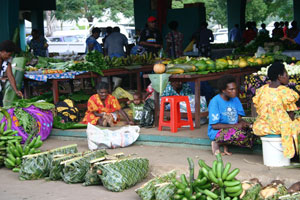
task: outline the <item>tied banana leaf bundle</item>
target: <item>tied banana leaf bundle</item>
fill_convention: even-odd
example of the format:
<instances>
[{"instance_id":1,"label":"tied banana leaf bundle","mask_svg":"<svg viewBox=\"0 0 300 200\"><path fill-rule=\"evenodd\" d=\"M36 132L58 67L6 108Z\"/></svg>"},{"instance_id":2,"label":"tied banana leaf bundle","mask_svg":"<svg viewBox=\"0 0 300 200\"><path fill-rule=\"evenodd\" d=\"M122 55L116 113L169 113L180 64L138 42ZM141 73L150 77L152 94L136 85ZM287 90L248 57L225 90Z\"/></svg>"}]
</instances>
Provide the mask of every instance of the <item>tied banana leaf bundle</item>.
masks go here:
<instances>
[{"instance_id":1,"label":"tied banana leaf bundle","mask_svg":"<svg viewBox=\"0 0 300 200\"><path fill-rule=\"evenodd\" d=\"M282 196L279 197L279 200L299 200L300 198L300 192L297 192L295 193Z\"/></svg>"},{"instance_id":2,"label":"tied banana leaf bundle","mask_svg":"<svg viewBox=\"0 0 300 200\"><path fill-rule=\"evenodd\" d=\"M50 172L50 165L52 158L54 155L65 154L70 154L78 152L77 148L77 144L73 144L73 145L64 146L59 148L53 149L45 152L24 156L23 155L22 161L23 159L22 164L20 169L19 178L21 180L33 180L43 178L48 176Z\"/></svg>"},{"instance_id":3,"label":"tied banana leaf bundle","mask_svg":"<svg viewBox=\"0 0 300 200\"><path fill-rule=\"evenodd\" d=\"M147 176L149 168L149 160L145 158L126 158L124 159L101 162L97 165L98 170L100 170L99 176L105 188L111 191L120 192L134 185L142 180Z\"/></svg>"},{"instance_id":4,"label":"tied banana leaf bundle","mask_svg":"<svg viewBox=\"0 0 300 200\"><path fill-rule=\"evenodd\" d=\"M172 200L173 198L174 193L175 195L176 189L176 188L174 184L170 182L165 182L167 183L163 183L161 184L155 185L155 199L158 200Z\"/></svg>"},{"instance_id":5,"label":"tied banana leaf bundle","mask_svg":"<svg viewBox=\"0 0 300 200\"><path fill-rule=\"evenodd\" d=\"M61 174L63 169L63 165L59 164L62 162L73 158L78 157L83 155L83 153L76 153L74 154L62 155L58 155L54 156L50 164L50 168L49 179L52 180L58 180L62 179Z\"/></svg>"},{"instance_id":6,"label":"tied banana leaf bundle","mask_svg":"<svg viewBox=\"0 0 300 200\"><path fill-rule=\"evenodd\" d=\"M167 172L167 173L160 176L154 178L150 180L143 185L135 191L139 196L142 200L150 200L155 198L155 185L171 181L172 179L176 178L176 171L172 170L173 171Z\"/></svg>"},{"instance_id":7,"label":"tied banana leaf bundle","mask_svg":"<svg viewBox=\"0 0 300 200\"><path fill-rule=\"evenodd\" d=\"M266 186L261 190L257 199L260 200L277 200L279 197L280 196L286 195L288 193L287 189L284 185L280 184L271 184L267 186Z\"/></svg>"},{"instance_id":8,"label":"tied banana leaf bundle","mask_svg":"<svg viewBox=\"0 0 300 200\"><path fill-rule=\"evenodd\" d=\"M242 185L243 191L241 195L240 194L240 199L245 200L249 200L256 199L258 196L261 189L261 187L260 183L256 183L251 181L245 181L241 183L243 184Z\"/></svg>"},{"instance_id":9,"label":"tied banana leaf bundle","mask_svg":"<svg viewBox=\"0 0 300 200\"><path fill-rule=\"evenodd\" d=\"M91 167L88 171L85 176L85 182L82 184L85 186L97 185L101 185L101 181L97 173L97 168L95 167Z\"/></svg>"},{"instance_id":10,"label":"tied banana leaf bundle","mask_svg":"<svg viewBox=\"0 0 300 200\"><path fill-rule=\"evenodd\" d=\"M61 176L64 182L71 184L72 183L83 183L85 179L85 176L90 167L90 161L97 158L102 157L108 153L104 150L98 150L86 154L82 156L73 158L74 159L67 160L61 163L62 165L63 163L64 167L62 171Z\"/></svg>"}]
</instances>

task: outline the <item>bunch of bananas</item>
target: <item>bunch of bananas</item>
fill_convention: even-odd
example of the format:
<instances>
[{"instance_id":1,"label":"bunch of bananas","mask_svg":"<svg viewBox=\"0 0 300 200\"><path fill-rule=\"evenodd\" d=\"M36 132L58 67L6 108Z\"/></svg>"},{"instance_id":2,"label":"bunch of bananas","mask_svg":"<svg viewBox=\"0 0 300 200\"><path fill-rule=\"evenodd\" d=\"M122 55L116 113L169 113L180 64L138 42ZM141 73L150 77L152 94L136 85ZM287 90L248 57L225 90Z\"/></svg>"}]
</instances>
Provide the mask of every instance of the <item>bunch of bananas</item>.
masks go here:
<instances>
[{"instance_id":1,"label":"bunch of bananas","mask_svg":"<svg viewBox=\"0 0 300 200\"><path fill-rule=\"evenodd\" d=\"M124 58L120 57L121 58L114 57L110 58L109 56L105 56L104 59L105 62L107 66L109 66L111 68L116 68L122 66L122 59Z\"/></svg>"},{"instance_id":2,"label":"bunch of bananas","mask_svg":"<svg viewBox=\"0 0 300 200\"><path fill-rule=\"evenodd\" d=\"M1 166L5 163L6 153L7 155L6 150L9 143L18 142L20 142L22 139L22 137L18 136L13 136L15 135L19 132L17 131L11 130L9 125L8 127L7 125L7 130L4 131L6 124L4 121L0 126L0 166Z\"/></svg>"},{"instance_id":3,"label":"bunch of bananas","mask_svg":"<svg viewBox=\"0 0 300 200\"><path fill-rule=\"evenodd\" d=\"M187 181L186 177L183 173L180 177L181 181L174 179L173 178L172 182L177 189L173 197L176 200L237 200L239 196L243 190L242 185L240 181L235 179L236 175L241 171L239 169L235 169L229 173L232 164L228 162L224 167L222 159L220 154L217 154L217 160L213 161L213 166L209 167L203 160L199 160L198 165L199 163L200 168L197 179L194 179L194 164L191 158L188 158L189 163L190 167L190 179L191 180Z\"/></svg>"},{"instance_id":4,"label":"bunch of bananas","mask_svg":"<svg viewBox=\"0 0 300 200\"><path fill-rule=\"evenodd\" d=\"M19 172L20 168L19 168L22 162L22 156L32 154L38 153L42 152L38 149L42 146L43 142L41 140L41 136L36 137L31 140L32 136L30 134L22 148L20 141L22 140L22 136L12 136L20 138L16 141L13 141L9 140L6 150L6 156L4 163L7 168L11 169L15 172Z\"/></svg>"}]
</instances>

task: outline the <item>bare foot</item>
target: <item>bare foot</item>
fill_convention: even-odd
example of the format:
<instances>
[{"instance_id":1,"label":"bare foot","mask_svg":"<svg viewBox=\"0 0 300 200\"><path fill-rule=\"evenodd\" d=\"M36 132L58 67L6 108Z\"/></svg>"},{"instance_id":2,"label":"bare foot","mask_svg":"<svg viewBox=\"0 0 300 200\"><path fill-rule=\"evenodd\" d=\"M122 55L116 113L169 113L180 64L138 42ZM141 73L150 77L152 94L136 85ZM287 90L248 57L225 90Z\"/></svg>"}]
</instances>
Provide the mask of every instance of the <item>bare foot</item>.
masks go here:
<instances>
[{"instance_id":1,"label":"bare foot","mask_svg":"<svg viewBox=\"0 0 300 200\"><path fill-rule=\"evenodd\" d=\"M228 155L231 156L232 154L232 153L228 151L228 147L226 145L222 146L224 147L224 153L222 153L223 157L224 155Z\"/></svg>"},{"instance_id":2,"label":"bare foot","mask_svg":"<svg viewBox=\"0 0 300 200\"><path fill-rule=\"evenodd\" d=\"M218 155L216 154L220 153L220 151L218 143L214 141L212 141L211 144L212 151L213 155Z\"/></svg>"}]
</instances>

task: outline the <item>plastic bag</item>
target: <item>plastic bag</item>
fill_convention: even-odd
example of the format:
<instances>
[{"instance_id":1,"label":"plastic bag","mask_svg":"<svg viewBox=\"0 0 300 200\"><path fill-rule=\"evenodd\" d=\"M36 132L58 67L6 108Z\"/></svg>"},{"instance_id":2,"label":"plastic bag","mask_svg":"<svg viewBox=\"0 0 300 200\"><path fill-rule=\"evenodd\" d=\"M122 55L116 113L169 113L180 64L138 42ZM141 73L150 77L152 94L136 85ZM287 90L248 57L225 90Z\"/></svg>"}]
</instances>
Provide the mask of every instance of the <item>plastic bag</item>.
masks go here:
<instances>
[{"instance_id":1,"label":"plastic bag","mask_svg":"<svg viewBox=\"0 0 300 200\"><path fill-rule=\"evenodd\" d=\"M112 95L118 99L124 98L128 98L129 100L133 100L133 95L128 92L120 87L117 87L112 93Z\"/></svg>"},{"instance_id":2,"label":"plastic bag","mask_svg":"<svg viewBox=\"0 0 300 200\"><path fill-rule=\"evenodd\" d=\"M140 128L137 126L127 126L123 127L120 129L112 131L107 129L102 129L95 126L91 124L88 124L87 130L87 134L88 146L90 150L101 149L106 148L110 148L125 147L130 145L136 141L139 136Z\"/></svg>"},{"instance_id":3,"label":"plastic bag","mask_svg":"<svg viewBox=\"0 0 300 200\"><path fill-rule=\"evenodd\" d=\"M150 99L147 99L144 105L144 107L142 112L142 116L140 122L140 126L143 127L151 127L149 128L153 127L154 121L155 104L154 100Z\"/></svg>"}]
</instances>

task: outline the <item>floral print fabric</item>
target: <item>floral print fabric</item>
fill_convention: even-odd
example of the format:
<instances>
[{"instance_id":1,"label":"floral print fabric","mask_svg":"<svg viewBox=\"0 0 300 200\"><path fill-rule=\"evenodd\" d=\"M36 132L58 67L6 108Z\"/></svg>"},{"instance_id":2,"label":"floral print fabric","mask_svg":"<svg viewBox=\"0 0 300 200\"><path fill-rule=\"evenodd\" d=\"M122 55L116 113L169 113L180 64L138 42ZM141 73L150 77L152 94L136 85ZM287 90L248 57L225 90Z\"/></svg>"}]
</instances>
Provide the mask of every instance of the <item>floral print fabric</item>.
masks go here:
<instances>
[{"instance_id":1,"label":"floral print fabric","mask_svg":"<svg viewBox=\"0 0 300 200\"><path fill-rule=\"evenodd\" d=\"M216 135L215 140L216 142L224 144L240 146L241 147L246 147L250 148L253 146L254 136L251 129L250 128L242 129L234 128L231 128L227 129L220 129Z\"/></svg>"},{"instance_id":2,"label":"floral print fabric","mask_svg":"<svg viewBox=\"0 0 300 200\"><path fill-rule=\"evenodd\" d=\"M293 90L285 86L280 86L276 88L270 88L268 83L256 91L256 94L253 100L254 105L258 114L258 117L253 125L253 129L254 133L258 136L264 136L272 134L281 135L282 141L283 152L285 157L292 158L295 153L294 142L295 140L296 149L298 149L298 141L297 136L299 132L300 128L300 121L291 119L286 111L294 111L298 110L298 109L295 103L299 99L299 95Z\"/></svg>"},{"instance_id":3,"label":"floral print fabric","mask_svg":"<svg viewBox=\"0 0 300 200\"><path fill-rule=\"evenodd\" d=\"M94 112L101 113L113 113L121 109L121 107L118 101L114 96L110 95L108 95L105 101L105 107L103 104L98 94L94 94L96 95L91 96L89 100L88 101L87 109L88 109L85 114L85 116L82 122L82 123L86 124L91 123L89 124L95 125L97 124L100 117L95 116L94 113Z\"/></svg>"}]
</instances>

